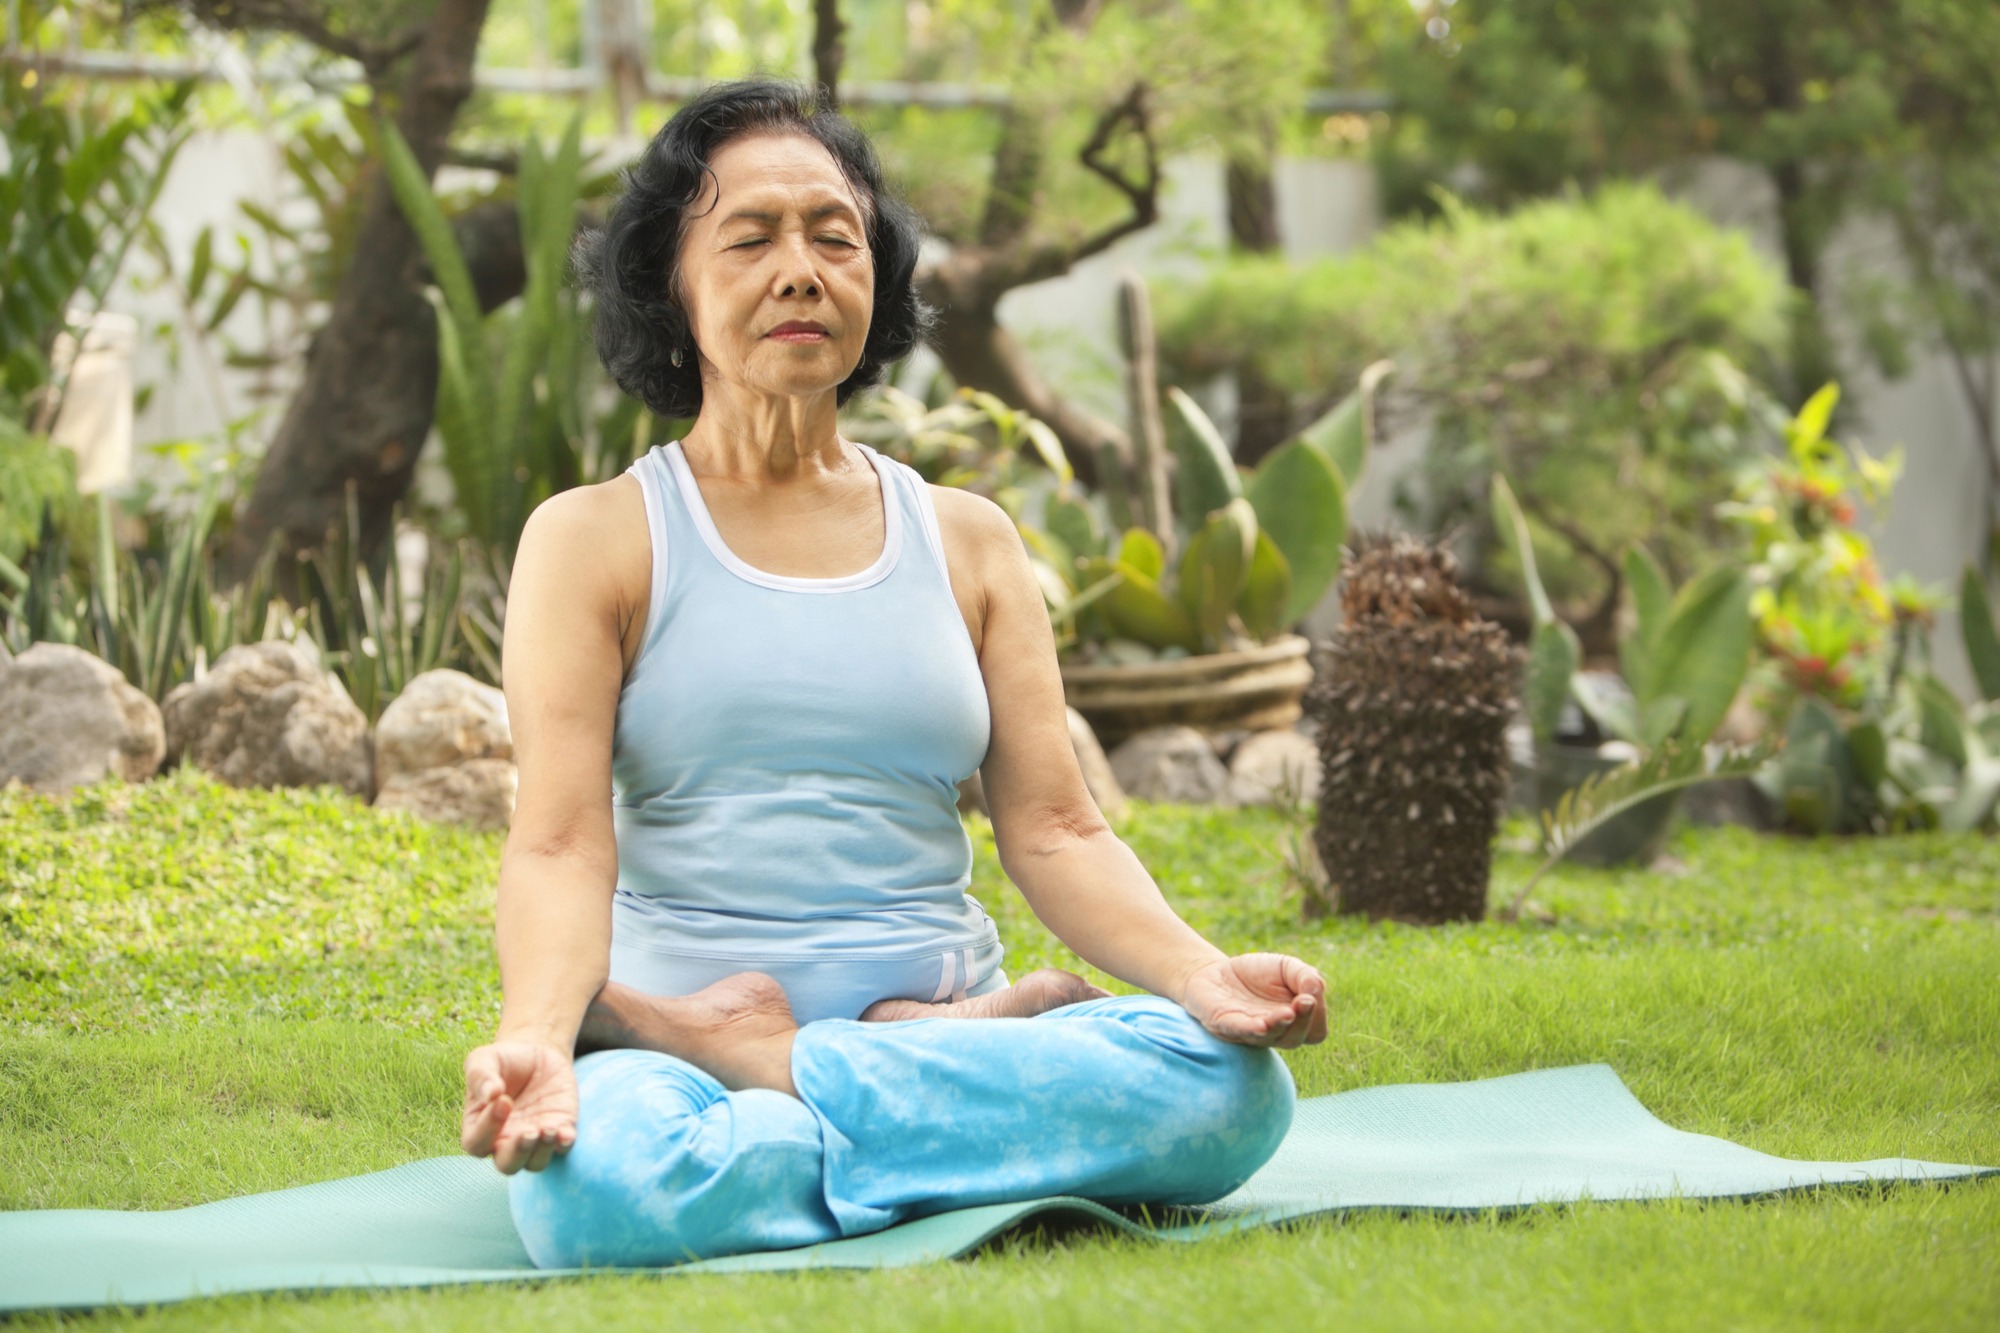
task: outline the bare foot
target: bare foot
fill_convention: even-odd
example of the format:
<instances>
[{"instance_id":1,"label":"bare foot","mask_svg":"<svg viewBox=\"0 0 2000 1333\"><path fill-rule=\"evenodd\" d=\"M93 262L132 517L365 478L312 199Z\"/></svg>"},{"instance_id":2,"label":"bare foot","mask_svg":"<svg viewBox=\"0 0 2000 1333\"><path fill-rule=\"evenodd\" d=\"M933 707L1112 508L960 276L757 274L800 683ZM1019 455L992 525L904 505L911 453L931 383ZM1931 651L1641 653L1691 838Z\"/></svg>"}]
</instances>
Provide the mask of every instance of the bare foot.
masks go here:
<instances>
[{"instance_id":1,"label":"bare foot","mask_svg":"<svg viewBox=\"0 0 2000 1333\"><path fill-rule=\"evenodd\" d=\"M1026 1018L1087 1000L1107 997L1110 993L1063 969L1043 968L1001 990L951 1003L930 1003L901 999L886 999L873 1004L861 1014L862 1021L881 1022L937 1017L952 1018Z\"/></svg>"},{"instance_id":2,"label":"bare foot","mask_svg":"<svg viewBox=\"0 0 2000 1333\"><path fill-rule=\"evenodd\" d=\"M577 1052L611 1049L643 1049L673 1055L699 1067L730 1089L765 1088L797 1096L790 1074L790 1052L798 1027L781 984L767 974L748 972L732 975L686 997L655 997L615 983L607 983L590 1004L578 1037Z\"/></svg>"}]
</instances>

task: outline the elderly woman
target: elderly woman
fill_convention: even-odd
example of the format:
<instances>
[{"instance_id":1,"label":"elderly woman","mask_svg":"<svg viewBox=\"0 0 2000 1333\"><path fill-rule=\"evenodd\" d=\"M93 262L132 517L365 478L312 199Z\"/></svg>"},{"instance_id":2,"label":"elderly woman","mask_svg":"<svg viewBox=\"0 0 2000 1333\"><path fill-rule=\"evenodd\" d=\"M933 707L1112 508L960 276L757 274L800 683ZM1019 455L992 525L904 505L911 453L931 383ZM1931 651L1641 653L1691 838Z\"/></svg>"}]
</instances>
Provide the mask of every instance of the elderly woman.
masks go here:
<instances>
[{"instance_id":1,"label":"elderly woman","mask_svg":"<svg viewBox=\"0 0 2000 1333\"><path fill-rule=\"evenodd\" d=\"M463 1145L509 1174L516 1225L538 1265L648 1264L836 1239L949 1208L1067 1193L1113 1202L1201 1203L1231 1191L1273 1153L1291 1118L1293 1086L1275 1048L1324 1038L1324 983L1310 966L1276 954L1227 957L1181 922L1091 801L1072 755L1049 624L1017 532L987 500L941 487L837 434L836 407L916 344L928 315L912 287L920 234L858 130L790 84L718 85L678 111L630 173L628 187L583 259L597 293L597 350L617 382L663 415L695 418L685 439L653 450L618 480L557 495L533 513L514 564L503 667L520 773L519 803L501 865L497 934L505 1001L496 1038L467 1057ZM955 784L981 771L1003 866L1043 922L1082 958L1152 995L1114 999L1067 972L1046 969L1009 986L994 924L967 894L971 851L955 810Z\"/></svg>"}]
</instances>

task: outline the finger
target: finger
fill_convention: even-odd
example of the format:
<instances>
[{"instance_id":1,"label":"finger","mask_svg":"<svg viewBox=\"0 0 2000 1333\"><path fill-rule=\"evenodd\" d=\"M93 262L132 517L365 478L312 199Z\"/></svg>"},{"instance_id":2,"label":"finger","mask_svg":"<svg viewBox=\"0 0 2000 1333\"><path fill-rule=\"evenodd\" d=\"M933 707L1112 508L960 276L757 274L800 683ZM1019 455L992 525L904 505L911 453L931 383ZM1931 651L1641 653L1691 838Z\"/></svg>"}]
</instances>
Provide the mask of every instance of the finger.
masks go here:
<instances>
[{"instance_id":1,"label":"finger","mask_svg":"<svg viewBox=\"0 0 2000 1333\"><path fill-rule=\"evenodd\" d=\"M524 1165L526 1171L539 1172L546 1168L554 1155L556 1146L552 1139L545 1136L537 1139L534 1147Z\"/></svg>"},{"instance_id":2,"label":"finger","mask_svg":"<svg viewBox=\"0 0 2000 1333\"><path fill-rule=\"evenodd\" d=\"M1280 976L1284 983L1294 995L1312 995L1323 998L1325 987L1324 979L1317 970L1301 960L1289 955L1279 955L1279 966Z\"/></svg>"},{"instance_id":3,"label":"finger","mask_svg":"<svg viewBox=\"0 0 2000 1333\"><path fill-rule=\"evenodd\" d=\"M531 1127L524 1128L518 1125L510 1126L511 1132L503 1131L496 1143L493 1158L495 1164L503 1174L512 1175L520 1171L531 1157L539 1141L539 1134Z\"/></svg>"},{"instance_id":4,"label":"finger","mask_svg":"<svg viewBox=\"0 0 2000 1333\"><path fill-rule=\"evenodd\" d=\"M476 1106L468 1106L462 1128L462 1146L468 1154L482 1157L491 1155L513 1108L513 1102L504 1093Z\"/></svg>"},{"instance_id":5,"label":"finger","mask_svg":"<svg viewBox=\"0 0 2000 1333\"><path fill-rule=\"evenodd\" d=\"M485 1101L504 1089L505 1085L496 1055L490 1048L482 1047L469 1052L464 1063L467 1101Z\"/></svg>"},{"instance_id":6,"label":"finger","mask_svg":"<svg viewBox=\"0 0 2000 1333\"><path fill-rule=\"evenodd\" d=\"M1310 1016L1309 1029L1304 1044L1317 1044L1326 1040L1329 1028L1329 1007L1322 993Z\"/></svg>"}]
</instances>

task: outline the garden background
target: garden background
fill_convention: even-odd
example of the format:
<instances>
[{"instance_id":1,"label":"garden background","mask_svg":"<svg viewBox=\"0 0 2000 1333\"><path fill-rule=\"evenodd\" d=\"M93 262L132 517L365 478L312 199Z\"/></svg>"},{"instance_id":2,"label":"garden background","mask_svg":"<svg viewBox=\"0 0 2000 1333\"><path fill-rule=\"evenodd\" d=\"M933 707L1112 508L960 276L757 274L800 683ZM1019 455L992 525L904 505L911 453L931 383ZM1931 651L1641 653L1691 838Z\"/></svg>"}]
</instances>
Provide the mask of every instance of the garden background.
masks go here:
<instances>
[{"instance_id":1,"label":"garden background","mask_svg":"<svg viewBox=\"0 0 2000 1333\"><path fill-rule=\"evenodd\" d=\"M448 1152L454 1062L494 1015L490 887L515 780L497 669L509 560L528 512L684 430L619 395L597 370L567 256L649 134L703 81L762 72L820 82L867 129L932 232L918 280L943 317L934 340L844 414L843 431L1007 509L1043 583L1090 789L1184 913L1227 945L1290 948L1338 978L1334 1038L1292 1062L1304 1093L1607 1059L1668 1122L1794 1156L1997 1162L2000 735L2000 13L1974 0L1274 0L0 0L0 782L1 1062L7 1208L172 1206ZM1343 1322L1632 1325L1666 1312L1736 1323L1979 1326L2000 1311L2000 1203L1978 1186L1454 1223L1377 1219L1230 1242L1189 1261L1103 1240L1017 1244L944 1273L687 1282L689 1318L1021 1325L1339 1313ZM479 1320L525 1310L637 1322L661 1289L621 1281L582 1288L189 1308L190 1321ZM1077 966L1000 881L974 780L961 801L982 857L974 884L1020 963Z\"/></svg>"}]
</instances>

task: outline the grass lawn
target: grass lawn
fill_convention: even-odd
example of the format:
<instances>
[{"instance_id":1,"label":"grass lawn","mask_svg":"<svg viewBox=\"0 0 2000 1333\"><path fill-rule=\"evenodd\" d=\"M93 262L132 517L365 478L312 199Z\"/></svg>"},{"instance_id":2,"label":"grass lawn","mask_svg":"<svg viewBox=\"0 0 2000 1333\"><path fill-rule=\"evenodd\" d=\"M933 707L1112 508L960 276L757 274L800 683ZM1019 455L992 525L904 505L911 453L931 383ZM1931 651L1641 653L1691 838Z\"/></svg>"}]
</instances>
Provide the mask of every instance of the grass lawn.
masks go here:
<instances>
[{"instance_id":1,"label":"grass lawn","mask_svg":"<svg viewBox=\"0 0 2000 1333\"><path fill-rule=\"evenodd\" d=\"M144 787L103 786L61 802L0 791L0 1208L169 1207L366 1171L455 1150L458 1061L498 1012L488 934L499 839L378 814L332 793L238 792L180 773ZM1330 1041L1290 1058L1303 1095L1387 1082L1455 1080L1604 1060L1668 1123L1796 1158L1896 1157L2000 1163L2000 843L1945 835L1806 844L1725 830L1681 833L1673 872L1561 871L1541 887L1538 920L1432 930L1337 921L1303 926L1283 897L1275 814L1138 808L1121 829L1186 916L1224 947L1292 950L1326 970L1335 1000ZM2000 1180L1965 1185L1826 1192L1745 1203L1598 1205L1465 1220L1373 1216L1220 1239L1186 1250L1085 1234L1052 1244L1019 1237L965 1262L881 1273L625 1279L405 1293L228 1299L75 1321L154 1328L849 1328L891 1329L1240 1328L1976 1328L2000 1328ZM1004 885L983 834L975 892L1000 922L1014 970L1070 960ZM1502 854L1497 881L1519 883L1530 858Z\"/></svg>"}]
</instances>

